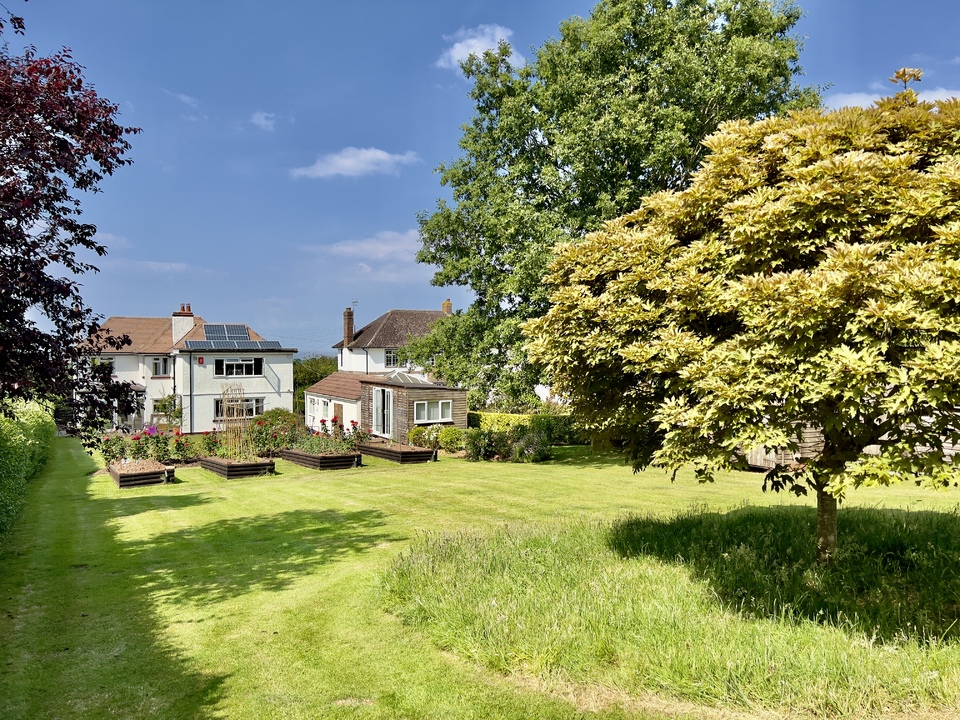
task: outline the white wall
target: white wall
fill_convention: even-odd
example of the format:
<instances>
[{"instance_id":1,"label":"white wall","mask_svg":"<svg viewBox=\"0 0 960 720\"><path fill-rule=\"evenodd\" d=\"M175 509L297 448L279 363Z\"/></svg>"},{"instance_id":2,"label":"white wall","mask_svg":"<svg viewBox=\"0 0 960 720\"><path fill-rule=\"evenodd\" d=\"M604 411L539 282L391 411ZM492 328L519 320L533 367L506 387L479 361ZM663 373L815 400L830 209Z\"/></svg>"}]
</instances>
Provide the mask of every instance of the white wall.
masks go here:
<instances>
[{"instance_id":1,"label":"white wall","mask_svg":"<svg viewBox=\"0 0 960 720\"><path fill-rule=\"evenodd\" d=\"M263 398L264 411L279 408L293 411L293 354L232 353L200 351L192 354L181 352L178 358L176 370L177 394L183 398L183 422L182 429L186 432L202 432L215 428L215 400L219 399L227 385L240 384L246 398ZM219 377L215 375L215 359L263 357L264 372L262 376L245 376Z\"/></svg>"},{"instance_id":2,"label":"white wall","mask_svg":"<svg viewBox=\"0 0 960 720\"><path fill-rule=\"evenodd\" d=\"M360 401L353 401L321 395L314 393L305 392L305 421L308 427L314 430L321 430L320 419L326 419L329 423L334 414L334 403L343 404L343 416L339 422L349 429L351 421L360 422ZM323 404L325 400L327 402L326 411Z\"/></svg>"}]
</instances>

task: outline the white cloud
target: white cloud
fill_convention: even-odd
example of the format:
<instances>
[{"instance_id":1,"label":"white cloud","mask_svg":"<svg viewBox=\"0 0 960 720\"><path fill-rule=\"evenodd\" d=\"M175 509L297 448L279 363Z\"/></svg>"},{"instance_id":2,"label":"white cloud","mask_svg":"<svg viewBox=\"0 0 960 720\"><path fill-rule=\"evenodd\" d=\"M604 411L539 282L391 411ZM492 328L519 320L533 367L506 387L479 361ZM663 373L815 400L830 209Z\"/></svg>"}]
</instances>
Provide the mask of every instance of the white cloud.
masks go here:
<instances>
[{"instance_id":1,"label":"white cloud","mask_svg":"<svg viewBox=\"0 0 960 720\"><path fill-rule=\"evenodd\" d=\"M404 232L382 231L370 237L342 241L329 245L301 246L301 250L316 255L333 263L341 269L341 279L362 277L364 282L410 283L414 284L427 283L432 270L416 262L416 253L420 247L418 231L411 229Z\"/></svg>"},{"instance_id":2,"label":"white cloud","mask_svg":"<svg viewBox=\"0 0 960 720\"><path fill-rule=\"evenodd\" d=\"M369 238L342 241L326 247L332 255L345 258L362 258L367 260L382 261L388 260L402 262L415 261L415 255L420 246L418 232L412 229L402 233L391 231L382 231Z\"/></svg>"},{"instance_id":3,"label":"white cloud","mask_svg":"<svg viewBox=\"0 0 960 720\"><path fill-rule=\"evenodd\" d=\"M136 260L109 257L101 262L103 268L115 268L152 273L192 273L209 274L207 270L181 262Z\"/></svg>"},{"instance_id":4,"label":"white cloud","mask_svg":"<svg viewBox=\"0 0 960 720\"><path fill-rule=\"evenodd\" d=\"M494 24L483 24L471 29L461 29L452 35L443 36L444 41L453 43L442 54L435 64L437 67L459 71L461 63L467 59L471 54L481 56L484 51L495 49L501 40L508 41L514 32L510 29ZM522 55L514 52L510 59L513 65L522 65L525 61Z\"/></svg>"},{"instance_id":5,"label":"white cloud","mask_svg":"<svg viewBox=\"0 0 960 720\"><path fill-rule=\"evenodd\" d=\"M199 100L191 96L185 94L172 92L164 89L163 92L177 99L182 103L192 108L197 108L200 104Z\"/></svg>"},{"instance_id":6,"label":"white cloud","mask_svg":"<svg viewBox=\"0 0 960 720\"><path fill-rule=\"evenodd\" d=\"M888 92L866 93L862 92L856 93L837 93L829 95L824 98L825 106L833 109L852 106L869 107L882 97L891 96L899 90L891 84ZM940 87L918 91L919 98L923 101L933 102L939 100L943 100L955 97L960 97L960 89L951 89Z\"/></svg>"},{"instance_id":7,"label":"white cloud","mask_svg":"<svg viewBox=\"0 0 960 720\"><path fill-rule=\"evenodd\" d=\"M121 248L127 248L132 246L131 241L125 236L104 232L98 231L94 237L95 241L107 247L108 251L112 249Z\"/></svg>"},{"instance_id":8,"label":"white cloud","mask_svg":"<svg viewBox=\"0 0 960 720\"><path fill-rule=\"evenodd\" d=\"M259 112L254 112L250 119L250 123L265 131L272 132L275 130L275 125L277 116L273 113Z\"/></svg>"},{"instance_id":9,"label":"white cloud","mask_svg":"<svg viewBox=\"0 0 960 720\"><path fill-rule=\"evenodd\" d=\"M408 151L402 154L392 154L377 148L365 148L347 147L335 153L320 156L312 166L290 169L290 175L294 178L322 178L338 176L356 177L373 174L397 174L400 166L419 162L420 158L414 151Z\"/></svg>"}]
</instances>

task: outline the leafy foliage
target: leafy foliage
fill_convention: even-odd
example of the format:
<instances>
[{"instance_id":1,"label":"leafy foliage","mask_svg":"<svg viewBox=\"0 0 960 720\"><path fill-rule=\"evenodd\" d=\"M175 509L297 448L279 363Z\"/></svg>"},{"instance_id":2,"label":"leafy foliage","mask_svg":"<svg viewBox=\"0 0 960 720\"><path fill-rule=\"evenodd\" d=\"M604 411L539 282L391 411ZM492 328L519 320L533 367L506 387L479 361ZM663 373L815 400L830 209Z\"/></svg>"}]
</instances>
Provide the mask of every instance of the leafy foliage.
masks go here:
<instances>
[{"instance_id":1,"label":"leafy foliage","mask_svg":"<svg viewBox=\"0 0 960 720\"><path fill-rule=\"evenodd\" d=\"M56 426L50 414L35 403L17 403L11 417L0 416L0 534L10 528L22 509L25 499L27 483L44 465L49 455L51 445L56 434Z\"/></svg>"},{"instance_id":2,"label":"leafy foliage","mask_svg":"<svg viewBox=\"0 0 960 720\"><path fill-rule=\"evenodd\" d=\"M67 407L67 424L90 442L99 436L100 425L116 406L121 414L128 414L136 408L134 389L111 379L109 364L97 364L94 357L105 349L119 349L129 340L102 334L97 317L83 302L77 277L97 269L81 257L88 252L102 257L107 249L95 239L96 226L80 221L81 209L76 193L96 192L102 178L132 161L123 157L130 147L125 137L140 130L117 124L118 107L95 94L67 49L42 58L31 47L18 57L5 45L0 48L0 216L0 332L0 411L11 412L16 400L51 400ZM53 329L43 330L28 314L37 313L51 323ZM16 32L23 32L23 20L7 12L10 24Z\"/></svg>"},{"instance_id":3,"label":"leafy foliage","mask_svg":"<svg viewBox=\"0 0 960 720\"><path fill-rule=\"evenodd\" d=\"M960 441L960 100L921 103L910 88L867 109L803 110L757 122L731 121L704 142L712 151L687 191L654 194L635 212L613 221L584 241L560 246L550 275L552 307L545 317L528 323L531 356L546 367L554 387L596 435L625 446L638 468L652 464L671 469L693 462L702 480L710 480L716 468L744 467L744 450L759 446L797 451L808 428L823 430L823 447L794 464L778 466L767 475L765 488L816 489L821 512L834 512L819 539L822 555L835 540L835 500L850 486L910 480L939 487L960 479L957 466L944 459L944 442ZM893 78L904 83L917 72L906 70ZM879 444L878 456L864 452Z\"/></svg>"},{"instance_id":4,"label":"leafy foliage","mask_svg":"<svg viewBox=\"0 0 960 720\"><path fill-rule=\"evenodd\" d=\"M333 356L319 355L313 355L303 358L294 358L293 372L294 382L294 412L302 415L304 411L304 391L317 382L337 371L337 358Z\"/></svg>"},{"instance_id":5,"label":"leafy foliage","mask_svg":"<svg viewBox=\"0 0 960 720\"><path fill-rule=\"evenodd\" d=\"M420 215L420 261L438 266L433 284L469 286L477 298L468 310L440 320L429 335L406 348L411 358L445 380L470 388L472 408L494 404L509 410L531 410L537 403L533 390L540 376L523 351L522 321L542 315L548 305L543 280L553 245L598 229L604 221L636 208L648 192L684 187L706 151L700 141L726 119L766 117L788 106L816 102L815 92L794 85L799 47L789 33L800 15L796 7L757 0L732 1L602 0L587 21L576 17L560 25L560 37L541 46L531 63L521 68L511 66L509 44L470 58L461 66L472 87L475 115L462 134L460 159L440 166L441 184L451 189L453 202L439 201L433 213Z\"/></svg>"}]
</instances>

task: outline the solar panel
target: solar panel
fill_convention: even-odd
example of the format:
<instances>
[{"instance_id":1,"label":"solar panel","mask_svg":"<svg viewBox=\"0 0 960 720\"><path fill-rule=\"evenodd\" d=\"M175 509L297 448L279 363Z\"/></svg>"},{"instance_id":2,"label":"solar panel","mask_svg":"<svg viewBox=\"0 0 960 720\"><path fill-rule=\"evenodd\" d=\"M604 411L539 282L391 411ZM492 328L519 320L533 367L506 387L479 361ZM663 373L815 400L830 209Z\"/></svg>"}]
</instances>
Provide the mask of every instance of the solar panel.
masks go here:
<instances>
[{"instance_id":1,"label":"solar panel","mask_svg":"<svg viewBox=\"0 0 960 720\"><path fill-rule=\"evenodd\" d=\"M227 335L225 325L204 324L204 335L207 340L226 339Z\"/></svg>"},{"instance_id":2,"label":"solar panel","mask_svg":"<svg viewBox=\"0 0 960 720\"><path fill-rule=\"evenodd\" d=\"M189 340L184 343L186 349L195 351L198 350L280 350L284 346L278 341L254 341L247 339L242 340L224 339L218 339L214 340L208 339L203 341L197 340Z\"/></svg>"},{"instance_id":3,"label":"solar panel","mask_svg":"<svg viewBox=\"0 0 960 720\"><path fill-rule=\"evenodd\" d=\"M249 340L247 328L245 325L224 325L227 339L241 341L245 341Z\"/></svg>"}]
</instances>

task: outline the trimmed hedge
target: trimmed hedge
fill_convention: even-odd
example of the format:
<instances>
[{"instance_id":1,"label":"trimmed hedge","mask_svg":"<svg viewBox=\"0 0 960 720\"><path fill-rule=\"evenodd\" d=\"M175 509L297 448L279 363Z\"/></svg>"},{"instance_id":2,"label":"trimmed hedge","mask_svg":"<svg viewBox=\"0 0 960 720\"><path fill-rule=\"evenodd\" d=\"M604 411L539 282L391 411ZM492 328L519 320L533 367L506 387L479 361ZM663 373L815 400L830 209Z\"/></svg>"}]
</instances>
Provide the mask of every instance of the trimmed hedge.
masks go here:
<instances>
[{"instance_id":1,"label":"trimmed hedge","mask_svg":"<svg viewBox=\"0 0 960 720\"><path fill-rule=\"evenodd\" d=\"M470 411L468 415L468 427L488 431L506 433L515 438L519 438L530 432L542 437L551 445L586 444L572 415L534 414L516 414Z\"/></svg>"},{"instance_id":2,"label":"trimmed hedge","mask_svg":"<svg viewBox=\"0 0 960 720\"><path fill-rule=\"evenodd\" d=\"M0 416L0 533L8 531L24 506L27 483L45 464L49 456L53 440L56 435L56 426L51 414L33 402L16 406L13 417Z\"/></svg>"}]
</instances>

